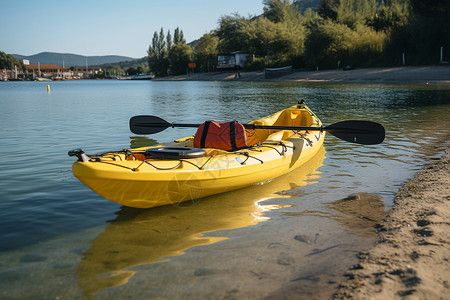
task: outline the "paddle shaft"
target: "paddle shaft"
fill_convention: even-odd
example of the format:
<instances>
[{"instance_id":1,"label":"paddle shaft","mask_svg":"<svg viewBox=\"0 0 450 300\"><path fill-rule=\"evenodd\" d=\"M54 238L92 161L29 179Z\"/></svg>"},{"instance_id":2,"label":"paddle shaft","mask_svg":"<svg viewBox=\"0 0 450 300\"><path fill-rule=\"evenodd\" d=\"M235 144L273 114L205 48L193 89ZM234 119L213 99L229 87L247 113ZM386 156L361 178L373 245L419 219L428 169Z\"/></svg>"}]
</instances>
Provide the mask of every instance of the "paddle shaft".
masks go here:
<instances>
[{"instance_id":1,"label":"paddle shaft","mask_svg":"<svg viewBox=\"0 0 450 300\"><path fill-rule=\"evenodd\" d=\"M369 121L352 120L348 120L335 123L324 127L322 126L295 126L273 125L241 124L246 128L254 130L258 129L281 130L290 130L321 131L326 131L336 137L349 142L368 145L369 145L382 143L385 137L385 129L381 124ZM187 127L198 128L203 124L170 123L161 118L154 116L144 116L135 116L130 119L130 129L133 133L140 134L152 134L160 132L170 127Z\"/></svg>"},{"instance_id":2,"label":"paddle shaft","mask_svg":"<svg viewBox=\"0 0 450 300\"><path fill-rule=\"evenodd\" d=\"M346 132L367 133L371 132L365 129L364 130L356 128L333 128L333 124L325 127L298 126L271 125L241 124L247 129L254 129L252 130L261 129L284 130L294 130L317 131L338 132ZM174 128L177 127L187 127L198 128L203 124L179 123L141 123L140 126L145 127L167 128L170 127Z\"/></svg>"}]
</instances>

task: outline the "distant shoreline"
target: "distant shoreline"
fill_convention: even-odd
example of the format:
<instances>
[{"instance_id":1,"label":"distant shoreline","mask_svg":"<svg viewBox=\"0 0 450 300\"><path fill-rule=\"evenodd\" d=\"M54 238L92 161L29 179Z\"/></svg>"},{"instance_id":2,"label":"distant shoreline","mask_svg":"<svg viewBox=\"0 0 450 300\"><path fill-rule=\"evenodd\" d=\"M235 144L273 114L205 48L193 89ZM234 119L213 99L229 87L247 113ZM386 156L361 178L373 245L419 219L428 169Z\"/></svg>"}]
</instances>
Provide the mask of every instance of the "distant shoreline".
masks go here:
<instances>
[{"instance_id":1,"label":"distant shoreline","mask_svg":"<svg viewBox=\"0 0 450 300\"><path fill-rule=\"evenodd\" d=\"M240 72L240 78L238 78L236 71L202 73L198 73L187 75L171 76L152 79L155 81L262 81L275 82L279 81L286 82L337 82L360 83L388 83L396 84L400 83L431 84L450 84L450 65L443 65L441 66L395 67L389 68L371 68L355 69L346 71L339 69L334 70L302 71L295 71L289 74L276 78L270 79L266 79L263 70L250 72Z\"/></svg>"},{"instance_id":2,"label":"distant shoreline","mask_svg":"<svg viewBox=\"0 0 450 300\"><path fill-rule=\"evenodd\" d=\"M268 79L264 77L264 70L247 72L243 71L223 71L204 73L198 73L156 78L136 78L157 81L230 81L263 82L290 82L313 83L369 83L392 84L450 84L450 65L441 65L437 66L417 66L413 67L409 66L399 67L369 68L354 69L345 71L341 69L309 71L302 71L296 70L283 76ZM94 79L81 79L84 80L124 80L133 78L96 78ZM6 81L28 81L26 80L12 80L10 79ZM64 80L82 80L73 78ZM58 80L41 79L41 80L56 81Z\"/></svg>"}]
</instances>

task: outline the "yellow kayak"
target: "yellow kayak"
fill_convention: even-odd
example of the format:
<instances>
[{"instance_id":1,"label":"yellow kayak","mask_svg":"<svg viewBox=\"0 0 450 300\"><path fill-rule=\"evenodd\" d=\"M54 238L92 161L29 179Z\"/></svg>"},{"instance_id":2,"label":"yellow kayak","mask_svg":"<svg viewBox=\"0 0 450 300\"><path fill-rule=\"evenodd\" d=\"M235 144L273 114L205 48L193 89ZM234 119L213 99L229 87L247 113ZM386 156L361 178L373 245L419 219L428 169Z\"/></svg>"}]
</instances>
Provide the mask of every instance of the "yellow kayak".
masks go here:
<instances>
[{"instance_id":1,"label":"yellow kayak","mask_svg":"<svg viewBox=\"0 0 450 300\"><path fill-rule=\"evenodd\" d=\"M148 208L177 203L238 189L269 180L291 171L305 163L322 148L325 132L321 131L258 129L245 129L245 131L248 147L233 151L228 151L211 148L194 148L194 137L183 138L171 143L154 146L105 153L100 155L89 156L79 149L69 155L78 155L78 160L73 165L73 175L95 192L107 199L129 207ZM321 127L322 123L316 115L303 103L282 110L268 117L250 122L249 124L283 126L310 126ZM179 156L171 156L175 152Z\"/></svg>"}]
</instances>

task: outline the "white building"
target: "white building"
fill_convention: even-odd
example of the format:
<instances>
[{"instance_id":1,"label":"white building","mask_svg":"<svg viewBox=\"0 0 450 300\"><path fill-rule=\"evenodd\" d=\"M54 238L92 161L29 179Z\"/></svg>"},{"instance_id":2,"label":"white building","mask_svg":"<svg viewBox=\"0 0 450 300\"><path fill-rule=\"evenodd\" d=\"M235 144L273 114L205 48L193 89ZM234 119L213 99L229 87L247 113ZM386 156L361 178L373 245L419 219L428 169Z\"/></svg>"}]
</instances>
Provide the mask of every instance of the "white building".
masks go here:
<instances>
[{"instance_id":1,"label":"white building","mask_svg":"<svg viewBox=\"0 0 450 300\"><path fill-rule=\"evenodd\" d=\"M247 59L249 55L249 54L242 51L235 51L237 52L233 52L229 55L219 55L218 58L218 63L217 67L218 69L237 68L243 68Z\"/></svg>"}]
</instances>

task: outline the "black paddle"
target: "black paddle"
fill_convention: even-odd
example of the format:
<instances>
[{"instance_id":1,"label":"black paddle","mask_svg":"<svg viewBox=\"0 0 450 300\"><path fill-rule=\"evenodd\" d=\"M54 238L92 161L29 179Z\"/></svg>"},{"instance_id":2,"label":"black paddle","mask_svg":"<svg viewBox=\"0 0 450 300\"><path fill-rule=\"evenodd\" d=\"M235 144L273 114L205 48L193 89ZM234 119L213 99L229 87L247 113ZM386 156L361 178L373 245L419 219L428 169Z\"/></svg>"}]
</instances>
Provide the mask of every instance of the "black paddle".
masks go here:
<instances>
[{"instance_id":1,"label":"black paddle","mask_svg":"<svg viewBox=\"0 0 450 300\"><path fill-rule=\"evenodd\" d=\"M371 121L350 120L338 122L324 127L288 126L279 126L247 124L242 124L245 128L250 129L300 130L317 131L326 131L336 137L349 142L367 145L377 144L382 143L385 137L385 129L381 124ZM139 116L135 116L130 119L130 130L136 134L152 134L160 132L170 127L199 127L201 124L170 123L156 116L142 115Z\"/></svg>"}]
</instances>

